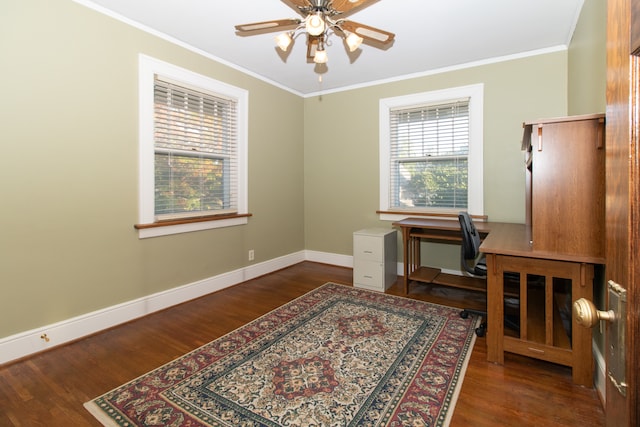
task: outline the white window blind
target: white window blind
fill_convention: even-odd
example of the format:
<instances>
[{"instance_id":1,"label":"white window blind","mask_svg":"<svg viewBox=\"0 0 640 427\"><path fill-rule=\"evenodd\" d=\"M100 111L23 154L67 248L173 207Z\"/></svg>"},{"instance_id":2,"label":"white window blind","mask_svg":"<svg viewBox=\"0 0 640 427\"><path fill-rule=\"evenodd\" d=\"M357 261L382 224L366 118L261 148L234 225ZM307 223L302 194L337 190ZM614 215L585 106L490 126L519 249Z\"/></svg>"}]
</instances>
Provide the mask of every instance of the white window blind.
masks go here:
<instances>
[{"instance_id":1,"label":"white window blind","mask_svg":"<svg viewBox=\"0 0 640 427\"><path fill-rule=\"evenodd\" d=\"M453 210L468 209L468 165L470 130L469 111L469 98L435 105L430 105L394 108L389 110L389 167L389 208L402 210L439 209Z\"/></svg>"},{"instance_id":2,"label":"white window blind","mask_svg":"<svg viewBox=\"0 0 640 427\"><path fill-rule=\"evenodd\" d=\"M154 82L154 123L155 219L166 219L238 212L236 188L238 172L237 106L235 101L182 85L156 76Z\"/></svg>"}]
</instances>

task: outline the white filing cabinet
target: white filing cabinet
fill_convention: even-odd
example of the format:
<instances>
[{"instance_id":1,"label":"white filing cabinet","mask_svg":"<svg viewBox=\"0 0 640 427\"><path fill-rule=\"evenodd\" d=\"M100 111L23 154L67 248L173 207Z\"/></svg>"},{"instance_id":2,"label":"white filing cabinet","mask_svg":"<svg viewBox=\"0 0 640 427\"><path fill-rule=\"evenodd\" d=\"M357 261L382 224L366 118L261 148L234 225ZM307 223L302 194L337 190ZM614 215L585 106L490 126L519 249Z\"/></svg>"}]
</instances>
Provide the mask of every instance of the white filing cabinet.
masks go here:
<instances>
[{"instance_id":1,"label":"white filing cabinet","mask_svg":"<svg viewBox=\"0 0 640 427\"><path fill-rule=\"evenodd\" d=\"M354 286L383 292L395 283L397 276L397 242L396 231L382 228L371 228L354 232L353 237L353 246L354 250L353 259L353 280Z\"/></svg>"}]
</instances>

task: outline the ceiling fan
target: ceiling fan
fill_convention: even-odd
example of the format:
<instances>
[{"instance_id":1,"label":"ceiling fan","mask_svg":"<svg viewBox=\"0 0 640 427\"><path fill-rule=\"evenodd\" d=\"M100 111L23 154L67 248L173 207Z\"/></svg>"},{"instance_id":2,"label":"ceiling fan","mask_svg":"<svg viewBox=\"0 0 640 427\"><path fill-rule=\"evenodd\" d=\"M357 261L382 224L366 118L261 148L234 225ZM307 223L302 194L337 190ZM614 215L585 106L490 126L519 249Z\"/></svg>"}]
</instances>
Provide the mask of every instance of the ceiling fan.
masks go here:
<instances>
[{"instance_id":1,"label":"ceiling fan","mask_svg":"<svg viewBox=\"0 0 640 427\"><path fill-rule=\"evenodd\" d=\"M330 31L342 38L351 52L355 51L364 41L371 45L378 47L388 46L393 42L395 35L386 31L349 20L344 19L345 16L370 5L378 0L281 0L300 14L303 18L283 19L259 22L234 26L238 35L252 35L284 30L286 31L275 38L277 45L281 50L286 52L296 36L304 32L307 32L307 60L323 65L328 59L325 48Z\"/></svg>"}]
</instances>

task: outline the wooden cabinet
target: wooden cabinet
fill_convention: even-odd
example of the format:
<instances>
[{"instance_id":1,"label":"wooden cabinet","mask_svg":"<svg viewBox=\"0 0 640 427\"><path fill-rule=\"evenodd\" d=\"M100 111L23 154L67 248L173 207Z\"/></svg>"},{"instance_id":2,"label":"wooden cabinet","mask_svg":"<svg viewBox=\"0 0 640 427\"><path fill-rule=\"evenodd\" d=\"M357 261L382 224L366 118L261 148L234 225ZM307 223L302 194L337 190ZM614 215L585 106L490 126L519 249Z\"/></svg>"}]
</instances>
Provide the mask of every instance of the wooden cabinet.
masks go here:
<instances>
[{"instance_id":1,"label":"wooden cabinet","mask_svg":"<svg viewBox=\"0 0 640 427\"><path fill-rule=\"evenodd\" d=\"M504 316L503 351L524 355L572 367L573 382L587 386L593 385L592 367L593 361L591 347L591 330L578 325L572 314L572 302L580 298L592 299L593 289L594 266L586 263L501 255L487 257L488 266L495 275L493 279L504 292L503 304L494 304L489 316ZM502 356L496 356L494 348L489 351L489 359L503 363ZM507 282L509 291L507 295Z\"/></svg>"},{"instance_id":2,"label":"wooden cabinet","mask_svg":"<svg viewBox=\"0 0 640 427\"><path fill-rule=\"evenodd\" d=\"M524 123L523 149L526 153L526 222L534 250L539 250L604 259L605 156L604 143L604 114L593 114L540 120Z\"/></svg>"},{"instance_id":3,"label":"wooden cabinet","mask_svg":"<svg viewBox=\"0 0 640 427\"><path fill-rule=\"evenodd\" d=\"M481 245L481 251L486 254L488 275L487 280L487 359L492 362L504 363L504 351L528 356L572 367L572 375L575 383L591 387L593 383L593 359L591 347L591 330L577 325L570 313L574 300L581 298L592 299L596 264L589 261L590 257L585 257L533 249L526 238L526 228L524 224L504 224L494 228Z\"/></svg>"},{"instance_id":4,"label":"wooden cabinet","mask_svg":"<svg viewBox=\"0 0 640 427\"><path fill-rule=\"evenodd\" d=\"M396 231L380 228L359 230L353 234L353 260L354 264L353 273L353 280L354 286L383 292L395 283L397 276L397 242Z\"/></svg>"},{"instance_id":5,"label":"wooden cabinet","mask_svg":"<svg viewBox=\"0 0 640 427\"><path fill-rule=\"evenodd\" d=\"M486 254L488 271L487 284L488 325L487 330L487 357L489 361L504 363L504 350L572 367L573 382L587 386L593 386L593 360L591 346L591 330L578 326L571 313L573 302L580 298L592 299L595 267L604 263L605 189L605 155L604 114L594 114L532 121L524 123L523 149L526 153L526 221L525 225L509 224L492 231L479 248Z\"/></svg>"}]
</instances>

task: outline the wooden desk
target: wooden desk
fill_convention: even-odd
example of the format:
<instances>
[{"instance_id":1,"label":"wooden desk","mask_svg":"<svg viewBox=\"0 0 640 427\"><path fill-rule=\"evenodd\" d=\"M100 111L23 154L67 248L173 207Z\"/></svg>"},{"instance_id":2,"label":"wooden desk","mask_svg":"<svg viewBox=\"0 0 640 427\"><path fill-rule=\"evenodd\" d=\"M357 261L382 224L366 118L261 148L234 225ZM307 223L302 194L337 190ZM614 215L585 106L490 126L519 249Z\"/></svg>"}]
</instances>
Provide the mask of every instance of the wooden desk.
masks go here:
<instances>
[{"instance_id":1,"label":"wooden desk","mask_svg":"<svg viewBox=\"0 0 640 427\"><path fill-rule=\"evenodd\" d=\"M488 272L487 281L487 360L504 364L504 351L520 354L572 367L573 383L592 387L593 383L593 358L591 346L591 330L578 325L570 311L573 301L583 297L592 300L593 288L594 265L605 263L602 258L533 250L524 224L502 224L493 228L479 248L486 256ZM520 297L519 307L520 331L514 336L505 335L504 320L504 295L505 273L518 273L520 278L518 293ZM566 333L566 327L561 321L569 322L566 316L562 320L558 306L558 286L563 285L569 289L569 295L570 339Z\"/></svg>"},{"instance_id":2,"label":"wooden desk","mask_svg":"<svg viewBox=\"0 0 640 427\"><path fill-rule=\"evenodd\" d=\"M593 357L591 347L591 330L579 326L571 315L571 338L567 336L558 308L559 290L554 288L561 285L570 293L569 308L575 300L583 297L592 300L593 288L594 264L604 264L603 258L546 251L534 250L530 243L530 234L524 224L517 224L475 221L475 225L483 240L480 249L486 255L488 271L486 284L487 300L487 360L503 364L506 351L572 367L573 382L591 387L593 383ZM458 220L409 218L392 224L402 229L404 256L404 294L408 294L410 281L438 283L439 269L421 266L420 245L421 240L443 243L456 243L461 241L461 232ZM505 273L512 277L520 275L520 282L516 294L519 298L520 331L505 334L504 318L505 310ZM535 283L530 283L532 277L537 279Z\"/></svg>"},{"instance_id":3,"label":"wooden desk","mask_svg":"<svg viewBox=\"0 0 640 427\"><path fill-rule=\"evenodd\" d=\"M440 269L422 266L421 261L420 244L422 240L439 243L458 243L462 241L460 225L458 219L442 219L409 218L392 223L393 225L401 228L403 243L404 272L403 277L403 289L406 296L409 291L409 282L414 281L430 283L439 275ZM475 226L482 238L488 234L491 228L502 223L474 221ZM475 290L482 290L474 279L459 283L451 282L446 285Z\"/></svg>"}]
</instances>

